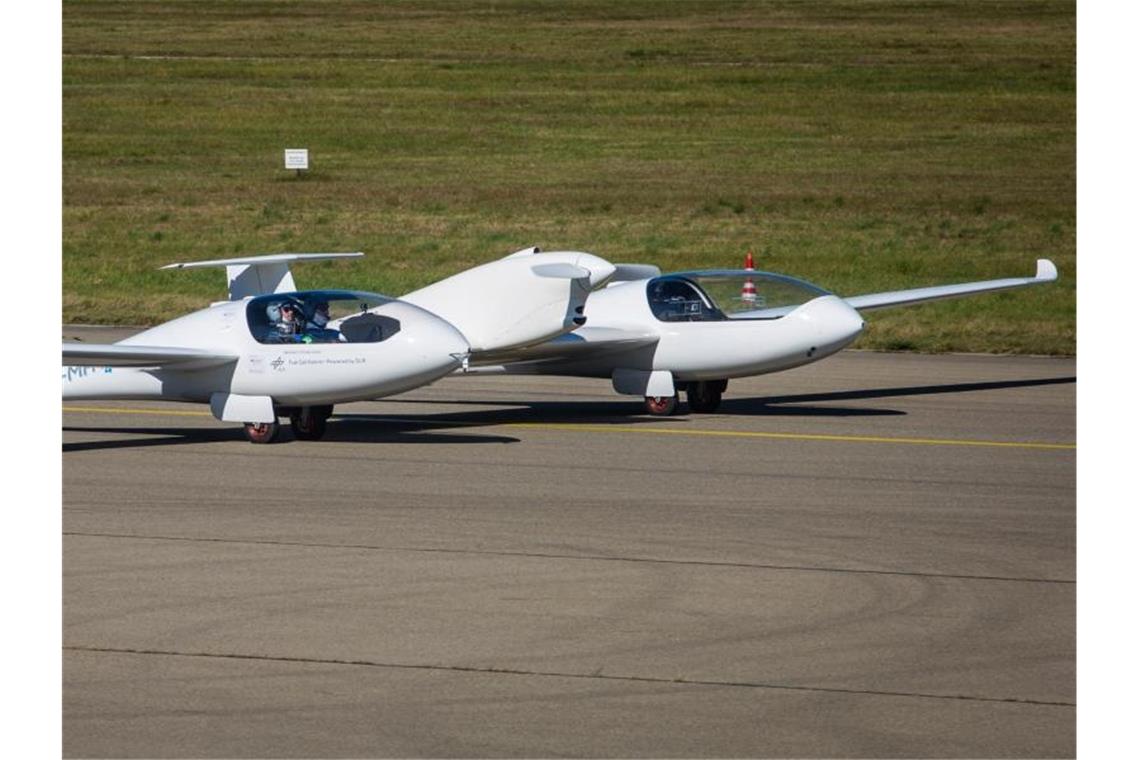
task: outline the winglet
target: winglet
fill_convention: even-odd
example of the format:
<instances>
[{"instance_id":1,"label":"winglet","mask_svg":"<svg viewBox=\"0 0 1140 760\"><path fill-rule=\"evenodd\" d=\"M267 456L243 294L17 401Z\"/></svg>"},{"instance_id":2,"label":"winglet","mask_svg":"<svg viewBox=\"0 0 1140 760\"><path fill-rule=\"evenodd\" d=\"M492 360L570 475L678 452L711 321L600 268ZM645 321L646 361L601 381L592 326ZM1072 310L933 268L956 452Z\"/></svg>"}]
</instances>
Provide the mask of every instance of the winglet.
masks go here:
<instances>
[{"instance_id":1,"label":"winglet","mask_svg":"<svg viewBox=\"0 0 1140 760\"><path fill-rule=\"evenodd\" d=\"M1037 269L1035 279L1041 281L1055 281L1058 277L1058 271L1055 265L1049 259L1037 259Z\"/></svg>"}]
</instances>

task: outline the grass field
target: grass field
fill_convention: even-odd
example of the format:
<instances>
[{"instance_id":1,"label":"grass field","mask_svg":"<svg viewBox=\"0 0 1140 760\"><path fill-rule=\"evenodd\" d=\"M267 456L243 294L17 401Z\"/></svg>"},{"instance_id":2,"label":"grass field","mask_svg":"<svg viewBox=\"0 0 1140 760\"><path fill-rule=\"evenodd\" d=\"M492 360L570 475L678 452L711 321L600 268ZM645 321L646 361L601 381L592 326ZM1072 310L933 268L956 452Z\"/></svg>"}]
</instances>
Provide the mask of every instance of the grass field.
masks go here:
<instances>
[{"instance_id":1,"label":"grass field","mask_svg":"<svg viewBox=\"0 0 1140 760\"><path fill-rule=\"evenodd\" d=\"M759 268L799 275L843 295L968 280L1032 274L1037 256L1054 259L1063 279L1052 286L872 314L858 346L896 349L1075 353L1075 7L1073 2L806 1L802 2L63 2L63 272L64 322L154 323L225 296L221 272L159 273L157 266L176 261L287 251L363 250L364 260L307 265L295 271L300 286L347 286L396 294L525 246L588 250L614 261L655 263L664 270L739 266L746 251L755 251ZM282 168L285 147L308 147L313 169L301 180Z\"/></svg>"}]
</instances>

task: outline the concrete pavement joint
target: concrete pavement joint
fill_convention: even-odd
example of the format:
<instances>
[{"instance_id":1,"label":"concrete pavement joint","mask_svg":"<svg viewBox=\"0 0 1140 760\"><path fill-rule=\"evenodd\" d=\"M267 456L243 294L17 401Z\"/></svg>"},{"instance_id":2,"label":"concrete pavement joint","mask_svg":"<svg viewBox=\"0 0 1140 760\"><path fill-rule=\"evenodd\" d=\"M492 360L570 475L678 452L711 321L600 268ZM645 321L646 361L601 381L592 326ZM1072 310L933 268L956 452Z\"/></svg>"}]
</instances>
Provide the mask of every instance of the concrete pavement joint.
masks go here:
<instances>
[{"instance_id":1,"label":"concrete pavement joint","mask_svg":"<svg viewBox=\"0 0 1140 760\"><path fill-rule=\"evenodd\" d=\"M623 682L781 690L854 695L950 700L992 703L1010 703L1040 706L1076 707L1075 702L1042 700L1007 697L995 697L828 687L740 681L720 681L704 679L670 678L643 676L567 673L506 668L399 663L389 663L366 660L261 655L240 653L187 652L163 650L65 645L64 651L96 653L205 658L305 664L350 666L410 670L441 671L460 673L618 681Z\"/></svg>"}]
</instances>

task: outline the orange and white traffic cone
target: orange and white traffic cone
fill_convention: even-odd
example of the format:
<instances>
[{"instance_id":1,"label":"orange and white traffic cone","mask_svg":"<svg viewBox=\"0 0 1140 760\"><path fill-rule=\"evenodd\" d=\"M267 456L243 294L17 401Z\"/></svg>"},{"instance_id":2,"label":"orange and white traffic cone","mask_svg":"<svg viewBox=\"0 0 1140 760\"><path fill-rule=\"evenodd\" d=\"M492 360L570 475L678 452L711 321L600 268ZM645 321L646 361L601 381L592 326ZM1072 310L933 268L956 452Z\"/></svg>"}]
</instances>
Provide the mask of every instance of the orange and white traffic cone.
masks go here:
<instances>
[{"instance_id":1,"label":"orange and white traffic cone","mask_svg":"<svg viewBox=\"0 0 1140 760\"><path fill-rule=\"evenodd\" d=\"M754 302L757 300L757 292L753 280L749 277L744 282L741 293L741 301ZM746 255L745 262L745 270L750 271L754 271L753 254L749 251Z\"/></svg>"}]
</instances>

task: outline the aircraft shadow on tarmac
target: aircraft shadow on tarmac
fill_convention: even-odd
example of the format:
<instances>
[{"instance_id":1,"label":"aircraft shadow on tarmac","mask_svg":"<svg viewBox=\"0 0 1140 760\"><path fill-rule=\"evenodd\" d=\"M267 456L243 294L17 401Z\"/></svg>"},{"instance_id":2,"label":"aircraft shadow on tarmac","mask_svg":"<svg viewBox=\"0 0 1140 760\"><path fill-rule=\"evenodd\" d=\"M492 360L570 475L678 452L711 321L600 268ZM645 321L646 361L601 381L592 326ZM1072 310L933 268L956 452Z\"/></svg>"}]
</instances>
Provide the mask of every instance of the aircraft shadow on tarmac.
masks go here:
<instances>
[{"instance_id":1,"label":"aircraft shadow on tarmac","mask_svg":"<svg viewBox=\"0 0 1140 760\"><path fill-rule=\"evenodd\" d=\"M1063 385L1076 383L1076 377L1042 377L1031 379L1018 379L1014 381L997 381L985 383L949 383L942 385L914 385L898 387L882 387L857 391L829 391L821 393L797 393L789 395L770 395L753 399L726 399L719 410L727 414L786 415L827 415L839 412L833 416L886 414L905 415L906 411L865 409L839 409L832 407L813 407L785 406L785 404L798 404L811 401L860 401L868 399L886 399L916 395L934 395L944 393L968 393L976 391L996 391L1041 385Z\"/></svg>"},{"instance_id":2,"label":"aircraft shadow on tarmac","mask_svg":"<svg viewBox=\"0 0 1140 760\"><path fill-rule=\"evenodd\" d=\"M103 433L155 436L157 437L88 441L64 443L61 450L65 453L84 451L227 442L247 442L240 428L231 427L219 428L195 427L178 428L160 427L104 427L64 426L64 432ZM460 433L421 433L418 426L362 424L355 420L338 420L334 417L329 423L324 441L360 443L430 444L517 443L519 438L497 435L472 435ZM283 425L278 442L287 443L294 441L287 425Z\"/></svg>"},{"instance_id":3,"label":"aircraft shadow on tarmac","mask_svg":"<svg viewBox=\"0 0 1140 760\"><path fill-rule=\"evenodd\" d=\"M396 398L382 403L413 403L417 405L494 406L499 408L470 411L454 411L437 414L336 414L330 419L324 442L420 444L518 443L519 439L511 436L437 432L442 428L484 427L516 423L553 424L632 425L699 420L702 415L683 417L655 417L645 414L640 402L552 401L514 402L498 400L413 400ZM726 399L716 414L740 416L831 417L906 415L905 411L893 409L805 405L810 402L829 402L985 391L1076 383L1076 376L1017 380L899 387L746 398ZM65 426L63 431L109 433L158 437L63 443L63 452L234 441L244 441L242 430L232 427L136 427L132 428ZM293 441L285 424L279 442Z\"/></svg>"},{"instance_id":4,"label":"aircraft shadow on tarmac","mask_svg":"<svg viewBox=\"0 0 1140 760\"><path fill-rule=\"evenodd\" d=\"M1075 377L1033 379L871 389L743 398L726 398L715 414L740 416L811 417L897 416L908 414L904 410L882 408L812 405L807 402L828 402L984 391L1075 383ZM501 408L476 411L460 411L435 415L417 415L424 427L454 422L476 426L517 423L640 424L697 419L704 415L691 414L687 417L652 417L646 414L640 401L597 402L593 401L546 401L516 402L489 399L485 400L414 400L416 405L473 406L496 406ZM343 415L354 419L391 420L389 414ZM384 402L409 403L397 397ZM411 425L412 418L400 418Z\"/></svg>"}]
</instances>

